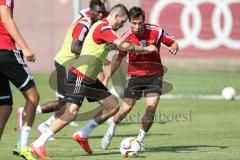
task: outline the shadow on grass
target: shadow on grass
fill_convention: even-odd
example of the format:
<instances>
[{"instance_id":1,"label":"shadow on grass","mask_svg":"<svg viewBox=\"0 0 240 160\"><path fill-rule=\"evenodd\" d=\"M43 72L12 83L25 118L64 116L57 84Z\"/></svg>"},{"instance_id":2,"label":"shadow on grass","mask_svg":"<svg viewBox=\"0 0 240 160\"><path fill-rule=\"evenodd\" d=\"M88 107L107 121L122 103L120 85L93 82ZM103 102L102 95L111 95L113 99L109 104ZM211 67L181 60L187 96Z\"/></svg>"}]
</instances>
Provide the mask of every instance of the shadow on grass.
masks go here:
<instances>
[{"instance_id":1,"label":"shadow on grass","mask_svg":"<svg viewBox=\"0 0 240 160\"><path fill-rule=\"evenodd\" d=\"M137 124L138 126L140 123L140 121L135 121L137 122L131 121L126 121L124 122L119 124L119 126L133 125ZM162 121L158 122L154 122L154 124L165 124L170 122L167 121Z\"/></svg>"},{"instance_id":2,"label":"shadow on grass","mask_svg":"<svg viewBox=\"0 0 240 160\"><path fill-rule=\"evenodd\" d=\"M133 133L135 134L117 134L113 137L121 138L130 137L136 137L137 135L137 133ZM154 134L148 134L148 137L157 136L169 136L173 134L156 134L152 133ZM56 139L72 139L72 137L70 136L64 136L60 135L62 136L57 137L59 136L53 137ZM103 137L103 135L98 135L94 136L90 136L89 138L90 140L93 139L102 139ZM29 138L32 139L37 139L35 138Z\"/></svg>"},{"instance_id":3,"label":"shadow on grass","mask_svg":"<svg viewBox=\"0 0 240 160\"><path fill-rule=\"evenodd\" d=\"M182 152L187 152L196 151L200 149L201 148L210 148L225 149L229 147L227 146L223 146L207 145L187 145L185 146L166 146L154 147L146 148L146 151L149 152L177 152L175 153Z\"/></svg>"},{"instance_id":4,"label":"shadow on grass","mask_svg":"<svg viewBox=\"0 0 240 160\"><path fill-rule=\"evenodd\" d=\"M201 148L210 148L225 149L229 147L227 146L222 146L206 145L191 145L187 146L167 146L151 147L145 147L145 152L155 152L153 153L160 152L176 152L174 153L183 152L188 152L197 151ZM111 148L115 150L119 148Z\"/></svg>"},{"instance_id":5,"label":"shadow on grass","mask_svg":"<svg viewBox=\"0 0 240 160\"><path fill-rule=\"evenodd\" d=\"M206 145L187 145L185 146L164 146L154 147L144 148L147 150L144 152L155 152L153 153L162 152L171 152L175 153L186 152L192 152L197 151L201 148L211 148L224 149L228 148L228 146L224 146ZM93 153L93 155L86 154L84 153L80 154L68 155L59 155L53 157L55 158L59 157L59 158L63 157L67 158L66 157L70 158L71 157L87 157L102 156L119 155L119 157L121 156L119 151L119 148L112 148L108 150L107 151L103 150L102 151L97 153ZM147 156L141 155L137 158L144 158Z\"/></svg>"},{"instance_id":6,"label":"shadow on grass","mask_svg":"<svg viewBox=\"0 0 240 160\"><path fill-rule=\"evenodd\" d=\"M106 151L103 150L103 152L94 153L91 155L83 153L83 154L67 155L61 155L53 156L53 158L61 158L65 157L65 158L69 157L67 158L80 157L89 157L104 156L110 156L119 155L120 158L121 156L120 151L116 151L116 149L112 150L114 149L110 149ZM137 157L139 158L145 158L145 157L144 155L140 155L140 156Z\"/></svg>"}]
</instances>

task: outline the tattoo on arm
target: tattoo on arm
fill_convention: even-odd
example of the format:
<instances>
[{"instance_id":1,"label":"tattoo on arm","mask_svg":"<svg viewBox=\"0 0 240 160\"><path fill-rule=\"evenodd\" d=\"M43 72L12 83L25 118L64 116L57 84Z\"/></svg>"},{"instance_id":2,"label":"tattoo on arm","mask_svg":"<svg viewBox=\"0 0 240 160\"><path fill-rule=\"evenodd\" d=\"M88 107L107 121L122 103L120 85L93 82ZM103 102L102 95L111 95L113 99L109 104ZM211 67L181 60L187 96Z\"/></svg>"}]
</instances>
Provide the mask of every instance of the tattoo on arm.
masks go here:
<instances>
[{"instance_id":1,"label":"tattoo on arm","mask_svg":"<svg viewBox=\"0 0 240 160\"><path fill-rule=\"evenodd\" d=\"M136 50L135 45L133 44L131 44L130 52L135 52Z\"/></svg>"},{"instance_id":2,"label":"tattoo on arm","mask_svg":"<svg viewBox=\"0 0 240 160\"><path fill-rule=\"evenodd\" d=\"M119 45L119 48L123 48L124 42L125 41L121 41Z\"/></svg>"},{"instance_id":3,"label":"tattoo on arm","mask_svg":"<svg viewBox=\"0 0 240 160\"><path fill-rule=\"evenodd\" d=\"M136 50L136 48L134 44L130 44L129 42L130 45L129 49L126 50L130 52L135 52ZM120 42L119 46L120 48L124 48L124 43L128 43L128 42L121 41L123 42ZM125 45L126 45L127 44L125 44Z\"/></svg>"}]
</instances>

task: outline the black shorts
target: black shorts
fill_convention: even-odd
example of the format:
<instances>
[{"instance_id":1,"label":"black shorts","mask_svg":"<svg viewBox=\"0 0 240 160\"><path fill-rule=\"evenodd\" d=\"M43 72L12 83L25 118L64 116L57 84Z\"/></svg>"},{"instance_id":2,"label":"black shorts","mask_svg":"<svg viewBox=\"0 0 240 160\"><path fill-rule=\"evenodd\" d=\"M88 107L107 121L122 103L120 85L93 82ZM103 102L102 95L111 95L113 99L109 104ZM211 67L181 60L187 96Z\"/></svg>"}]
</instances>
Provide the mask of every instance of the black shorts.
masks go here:
<instances>
[{"instance_id":1,"label":"black shorts","mask_svg":"<svg viewBox=\"0 0 240 160\"><path fill-rule=\"evenodd\" d=\"M95 102L106 98L110 96L111 96L111 94L105 86L97 79L95 82L96 83L90 83L84 80L83 78L79 77L70 71L64 85L65 88L67 93L65 98L67 102L73 103L79 105L80 107L82 103L85 97L86 97L89 102Z\"/></svg>"},{"instance_id":2,"label":"black shorts","mask_svg":"<svg viewBox=\"0 0 240 160\"><path fill-rule=\"evenodd\" d=\"M31 74L28 68L26 63L24 61L22 52L18 50L0 50L0 105L12 105L12 92L10 86L9 81L14 84L16 88L17 88L21 91L25 91L34 86L35 86L32 75Z\"/></svg>"},{"instance_id":3,"label":"black shorts","mask_svg":"<svg viewBox=\"0 0 240 160\"><path fill-rule=\"evenodd\" d=\"M157 76L143 77L138 77L132 76L128 78L125 89L124 90L124 98L127 98L139 100L142 96L142 95L146 96L146 94L151 93L157 93L161 94L162 92L162 76L160 75L155 75Z\"/></svg>"},{"instance_id":4,"label":"black shorts","mask_svg":"<svg viewBox=\"0 0 240 160\"><path fill-rule=\"evenodd\" d=\"M63 99L65 94L66 94L66 90L64 88L64 83L67 78L67 73L66 68L62 65L55 61L56 75L56 84L57 82L56 87L57 85L56 91L57 93L56 94L59 100L62 100Z\"/></svg>"}]
</instances>

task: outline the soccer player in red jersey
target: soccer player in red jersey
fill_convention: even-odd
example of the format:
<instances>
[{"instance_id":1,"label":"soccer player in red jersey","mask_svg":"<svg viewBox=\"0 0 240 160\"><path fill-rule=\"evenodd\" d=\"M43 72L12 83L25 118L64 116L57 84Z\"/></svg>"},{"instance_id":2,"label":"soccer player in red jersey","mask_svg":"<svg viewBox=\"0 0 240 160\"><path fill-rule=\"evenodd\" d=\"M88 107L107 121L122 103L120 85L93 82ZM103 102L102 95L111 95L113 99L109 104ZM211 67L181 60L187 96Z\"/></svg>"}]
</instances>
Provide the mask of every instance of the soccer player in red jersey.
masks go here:
<instances>
[{"instance_id":1,"label":"soccer player in red jersey","mask_svg":"<svg viewBox=\"0 0 240 160\"><path fill-rule=\"evenodd\" d=\"M103 107L81 130L73 135L73 140L80 144L80 145L87 153L92 154L92 150L88 143L88 135L96 128L117 112L119 106L112 95L102 83L98 80L97 76L101 71L105 58L106 60L107 55L111 49L116 47L120 50L125 51L131 51L143 53L147 53L157 51L157 49L153 44L145 47L131 44L131 43L121 41L114 32L115 31L121 28L128 18L128 11L124 5L118 4L112 8L108 16L104 20L94 23L84 41L80 55L72 67L69 73L65 84L67 88L68 95L66 98L66 110L63 115L56 119L46 131L36 140L30 146L34 154L41 158L47 156L44 145L48 139L58 132L74 119L75 119L85 97L91 102L98 101Z\"/></svg>"},{"instance_id":2,"label":"soccer player in red jersey","mask_svg":"<svg viewBox=\"0 0 240 160\"><path fill-rule=\"evenodd\" d=\"M28 160L34 160L28 147L28 139L30 132L32 126L35 118L36 107L38 103L39 99L39 95L37 90L32 76L23 58L24 57L27 61L32 62L36 61L35 53L30 49L20 33L13 19L13 14L14 0L0 0L0 138L1 138L5 125L11 113L13 103L12 98L12 94L10 86L9 81L11 82L20 90L24 97L26 102L23 112L23 125L20 131L18 142L16 148L13 150L14 154L19 155ZM17 43L21 50L17 50L15 43Z\"/></svg>"},{"instance_id":3,"label":"soccer player in red jersey","mask_svg":"<svg viewBox=\"0 0 240 160\"><path fill-rule=\"evenodd\" d=\"M41 133L45 132L45 131L58 116L62 114L63 108L60 112L60 109L64 106L61 102L64 97L64 92L62 88L63 83L70 66L71 66L71 62L75 60L79 56L81 51L81 47L83 43L85 38L93 23L103 18L105 11L105 6L101 1L97 0L91 0L89 4L90 9L89 14L85 16L80 19L74 20L73 24L69 28L67 32L62 46L54 58L57 78L55 79L58 80L51 83L57 83L57 94L58 100L54 100L44 104L37 106L36 114L38 115L44 113L56 112L55 114L45 121L38 126L38 131ZM21 106L18 110L18 125L20 129L22 123L21 118L23 109ZM71 122L70 124L79 125L75 122Z\"/></svg>"},{"instance_id":4,"label":"soccer player in red jersey","mask_svg":"<svg viewBox=\"0 0 240 160\"><path fill-rule=\"evenodd\" d=\"M139 135L138 134L137 140L142 144L144 137L151 127L153 123L154 119L154 115L158 104L161 93L162 85L162 79L164 70L162 65L159 51L162 43L168 47L169 47L169 52L174 55L178 52L178 46L172 37L168 36L166 32L157 25L149 24L145 24L145 14L142 9L137 7L130 8L129 14L131 30L123 34L122 38L124 41L132 43L136 45L146 46L151 44L156 46L158 48L158 52L154 52L147 54L135 54L130 52L128 56L128 69L127 73L128 78L126 86L124 90L124 100L122 105L117 113L113 116L112 121L102 140L102 144L101 145L103 149L107 149L114 135L116 127L126 116L130 112L137 100L139 100L143 94L146 98L146 109L145 113L142 118ZM112 67L109 73L105 78L109 79L111 75L115 72L119 65L123 57L128 54L123 52L118 55L120 56L115 57L112 63Z\"/></svg>"}]
</instances>

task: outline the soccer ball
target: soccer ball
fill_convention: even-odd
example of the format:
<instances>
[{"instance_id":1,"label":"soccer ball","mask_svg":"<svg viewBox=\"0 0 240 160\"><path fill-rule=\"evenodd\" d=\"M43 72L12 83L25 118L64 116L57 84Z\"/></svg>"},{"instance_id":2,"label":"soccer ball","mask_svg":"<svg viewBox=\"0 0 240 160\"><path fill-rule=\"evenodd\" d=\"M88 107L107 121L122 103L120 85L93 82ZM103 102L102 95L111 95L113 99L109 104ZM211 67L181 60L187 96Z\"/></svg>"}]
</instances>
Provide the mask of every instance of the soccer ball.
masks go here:
<instances>
[{"instance_id":1,"label":"soccer ball","mask_svg":"<svg viewBox=\"0 0 240 160\"><path fill-rule=\"evenodd\" d=\"M141 150L142 146L141 148L141 143L139 143L136 139L136 138L129 137L124 139L121 142L120 147L120 151L123 156L128 157L136 157L140 154Z\"/></svg>"},{"instance_id":2,"label":"soccer ball","mask_svg":"<svg viewBox=\"0 0 240 160\"><path fill-rule=\"evenodd\" d=\"M222 97L226 100L234 100L236 95L235 89L231 87L227 87L223 89L221 95L222 93Z\"/></svg>"}]
</instances>

